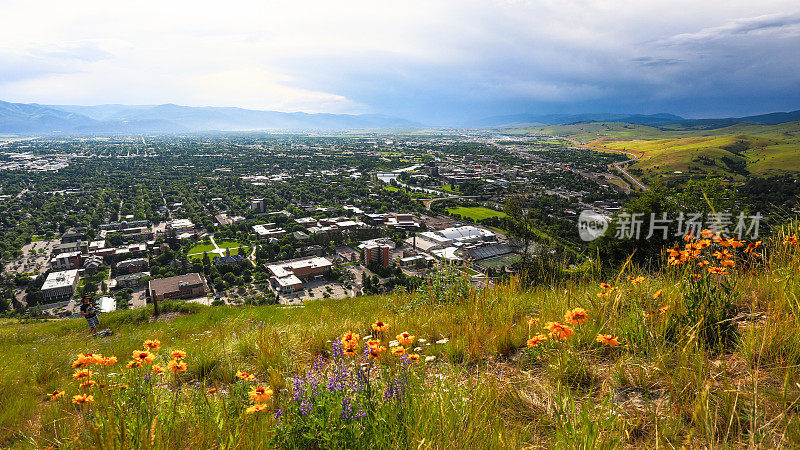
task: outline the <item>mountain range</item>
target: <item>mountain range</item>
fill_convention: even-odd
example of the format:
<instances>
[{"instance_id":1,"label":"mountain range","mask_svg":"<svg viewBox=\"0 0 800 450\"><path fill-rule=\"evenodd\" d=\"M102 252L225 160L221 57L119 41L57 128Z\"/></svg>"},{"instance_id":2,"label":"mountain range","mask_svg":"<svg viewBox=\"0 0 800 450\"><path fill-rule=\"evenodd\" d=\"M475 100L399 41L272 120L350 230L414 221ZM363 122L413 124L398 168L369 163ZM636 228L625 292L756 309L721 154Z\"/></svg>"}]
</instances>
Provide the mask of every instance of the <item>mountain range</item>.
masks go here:
<instances>
[{"instance_id":1,"label":"mountain range","mask_svg":"<svg viewBox=\"0 0 800 450\"><path fill-rule=\"evenodd\" d=\"M107 134L144 133L176 133L214 131L267 130L328 130L420 128L437 124L423 124L396 117L376 114L339 114L265 111L231 107L191 107L172 104L154 105L132 105L110 104L93 106L24 104L0 101L0 134ZM523 125L562 125L586 122L621 122L651 126L668 129L706 129L724 127L740 123L775 124L800 120L800 110L734 118L710 119L689 119L666 113L648 115L636 114L519 114L490 117L458 125L467 128L498 128Z\"/></svg>"}]
</instances>

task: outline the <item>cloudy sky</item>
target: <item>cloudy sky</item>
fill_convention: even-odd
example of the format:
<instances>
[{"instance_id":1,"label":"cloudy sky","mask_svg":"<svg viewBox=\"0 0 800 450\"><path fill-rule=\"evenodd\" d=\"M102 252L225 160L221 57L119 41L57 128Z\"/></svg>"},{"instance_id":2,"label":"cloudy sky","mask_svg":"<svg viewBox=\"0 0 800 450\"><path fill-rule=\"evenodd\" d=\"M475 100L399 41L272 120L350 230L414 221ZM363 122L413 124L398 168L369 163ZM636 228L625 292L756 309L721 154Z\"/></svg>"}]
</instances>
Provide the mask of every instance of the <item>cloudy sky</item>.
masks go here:
<instances>
[{"instance_id":1,"label":"cloudy sky","mask_svg":"<svg viewBox=\"0 0 800 450\"><path fill-rule=\"evenodd\" d=\"M350 1L184 1L0 0L0 100L52 104L162 104L230 106L287 111L388 114L430 123L449 123L496 115L522 113L625 112L640 113L670 112L690 117L718 117L800 109L800 5L797 0L583 1L562 0Z\"/></svg>"}]
</instances>

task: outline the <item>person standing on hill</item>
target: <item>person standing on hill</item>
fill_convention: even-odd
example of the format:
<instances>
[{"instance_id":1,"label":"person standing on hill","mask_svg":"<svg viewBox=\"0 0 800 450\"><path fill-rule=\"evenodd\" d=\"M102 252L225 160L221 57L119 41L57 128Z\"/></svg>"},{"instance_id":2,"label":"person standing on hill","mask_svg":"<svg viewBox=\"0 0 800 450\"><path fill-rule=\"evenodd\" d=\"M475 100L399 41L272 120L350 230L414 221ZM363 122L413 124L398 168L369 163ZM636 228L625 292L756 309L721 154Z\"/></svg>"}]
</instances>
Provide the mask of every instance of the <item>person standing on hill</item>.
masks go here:
<instances>
[{"instance_id":1,"label":"person standing on hill","mask_svg":"<svg viewBox=\"0 0 800 450\"><path fill-rule=\"evenodd\" d=\"M97 311L94 304L89 297L84 296L82 299L82 303L80 307L81 314L84 316L88 323L90 328L89 334L94 334L99 326L99 319L97 315Z\"/></svg>"}]
</instances>

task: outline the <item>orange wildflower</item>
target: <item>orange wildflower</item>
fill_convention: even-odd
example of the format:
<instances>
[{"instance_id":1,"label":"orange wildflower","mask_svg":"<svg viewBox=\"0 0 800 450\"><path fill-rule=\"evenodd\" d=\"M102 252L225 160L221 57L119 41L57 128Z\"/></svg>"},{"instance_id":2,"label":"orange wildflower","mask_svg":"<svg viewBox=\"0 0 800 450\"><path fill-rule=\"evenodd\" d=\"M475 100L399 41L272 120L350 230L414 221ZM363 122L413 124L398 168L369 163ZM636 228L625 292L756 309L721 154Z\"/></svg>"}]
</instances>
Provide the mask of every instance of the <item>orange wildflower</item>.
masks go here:
<instances>
[{"instance_id":1,"label":"orange wildflower","mask_svg":"<svg viewBox=\"0 0 800 450\"><path fill-rule=\"evenodd\" d=\"M395 346L397 347L393 347L391 351L393 355L398 356L400 356L406 353L406 349L402 346Z\"/></svg>"},{"instance_id":2,"label":"orange wildflower","mask_svg":"<svg viewBox=\"0 0 800 450\"><path fill-rule=\"evenodd\" d=\"M345 348L355 348L358 346L360 337L359 335L355 333L350 332L343 335L341 340L342 344Z\"/></svg>"},{"instance_id":3,"label":"orange wildflower","mask_svg":"<svg viewBox=\"0 0 800 450\"><path fill-rule=\"evenodd\" d=\"M372 329L377 332L382 332L387 330L389 325L381 321L376 321L376 322L372 324Z\"/></svg>"},{"instance_id":4,"label":"orange wildflower","mask_svg":"<svg viewBox=\"0 0 800 450\"><path fill-rule=\"evenodd\" d=\"M357 353L355 349L353 348L347 348L342 352L347 356L355 356Z\"/></svg>"},{"instance_id":5,"label":"orange wildflower","mask_svg":"<svg viewBox=\"0 0 800 450\"><path fill-rule=\"evenodd\" d=\"M565 322L573 324L581 324L588 320L588 314L585 309L577 307L570 311L566 311L564 318L565 318Z\"/></svg>"},{"instance_id":6,"label":"orange wildflower","mask_svg":"<svg viewBox=\"0 0 800 450\"><path fill-rule=\"evenodd\" d=\"M93 395L81 394L79 394L72 397L72 403L77 404L83 404L90 403L94 402L94 398Z\"/></svg>"},{"instance_id":7,"label":"orange wildflower","mask_svg":"<svg viewBox=\"0 0 800 450\"><path fill-rule=\"evenodd\" d=\"M91 370L87 369L78 369L80 370L76 370L73 374L73 378L76 379L82 379L87 378L85 379L91 378L92 374Z\"/></svg>"},{"instance_id":8,"label":"orange wildflower","mask_svg":"<svg viewBox=\"0 0 800 450\"><path fill-rule=\"evenodd\" d=\"M142 361L138 360L132 360L127 363L127 368L138 368L142 366Z\"/></svg>"},{"instance_id":9,"label":"orange wildflower","mask_svg":"<svg viewBox=\"0 0 800 450\"><path fill-rule=\"evenodd\" d=\"M116 356L111 356L109 357L103 358L98 361L98 365L109 366L115 364L119 361L118 360Z\"/></svg>"},{"instance_id":10,"label":"orange wildflower","mask_svg":"<svg viewBox=\"0 0 800 450\"><path fill-rule=\"evenodd\" d=\"M172 372L177 374L178 372L182 372L187 370L187 365L186 363L182 361L173 360L168 363L167 368Z\"/></svg>"},{"instance_id":11,"label":"orange wildflower","mask_svg":"<svg viewBox=\"0 0 800 450\"><path fill-rule=\"evenodd\" d=\"M661 297L663 293L663 290L660 289L654 293L652 297L653 299L657 299Z\"/></svg>"},{"instance_id":12,"label":"orange wildflower","mask_svg":"<svg viewBox=\"0 0 800 450\"><path fill-rule=\"evenodd\" d=\"M218 391L217 390L216 388L211 388L206 391L207 394L212 394Z\"/></svg>"},{"instance_id":13,"label":"orange wildflower","mask_svg":"<svg viewBox=\"0 0 800 450\"><path fill-rule=\"evenodd\" d=\"M411 335L407 332L402 332L396 336L396 340L402 345L406 346L410 345L414 342L415 338L415 336Z\"/></svg>"},{"instance_id":14,"label":"orange wildflower","mask_svg":"<svg viewBox=\"0 0 800 450\"><path fill-rule=\"evenodd\" d=\"M709 273L716 274L725 274L727 273L727 269L723 267L709 267L708 270Z\"/></svg>"},{"instance_id":15,"label":"orange wildflower","mask_svg":"<svg viewBox=\"0 0 800 450\"><path fill-rule=\"evenodd\" d=\"M612 286L606 283L600 283L599 285L602 289L611 290L612 288Z\"/></svg>"},{"instance_id":16,"label":"orange wildflower","mask_svg":"<svg viewBox=\"0 0 800 450\"><path fill-rule=\"evenodd\" d=\"M540 319L538 318L534 318L530 317L527 322L529 326L532 326L539 322Z\"/></svg>"},{"instance_id":17,"label":"orange wildflower","mask_svg":"<svg viewBox=\"0 0 800 450\"><path fill-rule=\"evenodd\" d=\"M634 285L637 285L644 281L644 277L642 276L638 276L634 278L632 277L628 277L629 281Z\"/></svg>"},{"instance_id":18,"label":"orange wildflower","mask_svg":"<svg viewBox=\"0 0 800 450\"><path fill-rule=\"evenodd\" d=\"M152 369L154 373L163 373L167 370L165 368L159 365L156 364L152 366Z\"/></svg>"},{"instance_id":19,"label":"orange wildflower","mask_svg":"<svg viewBox=\"0 0 800 450\"><path fill-rule=\"evenodd\" d=\"M527 346L530 347L534 347L544 342L548 339L546 335L541 333L540 333L527 340Z\"/></svg>"},{"instance_id":20,"label":"orange wildflower","mask_svg":"<svg viewBox=\"0 0 800 450\"><path fill-rule=\"evenodd\" d=\"M137 350L132 352L132 356L134 360L137 360L142 362L148 364L152 363L157 356L149 351L145 350L139 351Z\"/></svg>"},{"instance_id":21,"label":"orange wildflower","mask_svg":"<svg viewBox=\"0 0 800 450\"><path fill-rule=\"evenodd\" d=\"M368 346L371 347L375 347L380 345L380 341L375 339L371 339L367 341Z\"/></svg>"},{"instance_id":22,"label":"orange wildflower","mask_svg":"<svg viewBox=\"0 0 800 450\"><path fill-rule=\"evenodd\" d=\"M255 381L255 375L250 373L241 371L237 371L237 372L235 376L243 380L250 381Z\"/></svg>"},{"instance_id":23,"label":"orange wildflower","mask_svg":"<svg viewBox=\"0 0 800 450\"><path fill-rule=\"evenodd\" d=\"M156 351L160 349L161 344L162 343L158 340L152 339L154 340L145 340L143 344L144 349L152 351Z\"/></svg>"},{"instance_id":24,"label":"orange wildflower","mask_svg":"<svg viewBox=\"0 0 800 450\"><path fill-rule=\"evenodd\" d=\"M265 404L262 403L258 403L251 406L246 409L246 414L252 414L266 411L269 407Z\"/></svg>"},{"instance_id":25,"label":"orange wildflower","mask_svg":"<svg viewBox=\"0 0 800 450\"><path fill-rule=\"evenodd\" d=\"M98 362L98 356L102 359L102 355L97 355L90 353L86 354L79 354L76 359L72 364L72 368L79 368L88 367Z\"/></svg>"},{"instance_id":26,"label":"orange wildflower","mask_svg":"<svg viewBox=\"0 0 800 450\"><path fill-rule=\"evenodd\" d=\"M384 346L373 346L371 347L370 348L370 352L368 356L373 359L376 359L380 357L382 353L386 351L386 347Z\"/></svg>"},{"instance_id":27,"label":"orange wildflower","mask_svg":"<svg viewBox=\"0 0 800 450\"><path fill-rule=\"evenodd\" d=\"M615 346L620 345L618 338L613 336L609 334L598 334L596 338L596 342L602 343L610 347L614 347Z\"/></svg>"},{"instance_id":28,"label":"orange wildflower","mask_svg":"<svg viewBox=\"0 0 800 450\"><path fill-rule=\"evenodd\" d=\"M87 380L79 385L80 388L96 386L96 382L93 380Z\"/></svg>"},{"instance_id":29,"label":"orange wildflower","mask_svg":"<svg viewBox=\"0 0 800 450\"><path fill-rule=\"evenodd\" d=\"M171 358L175 359L176 360L180 360L186 358L187 355L185 351L181 350L173 350L170 354Z\"/></svg>"},{"instance_id":30,"label":"orange wildflower","mask_svg":"<svg viewBox=\"0 0 800 450\"><path fill-rule=\"evenodd\" d=\"M420 357L419 354L415 353L409 353L408 356L409 359L413 361L415 361L419 360Z\"/></svg>"},{"instance_id":31,"label":"orange wildflower","mask_svg":"<svg viewBox=\"0 0 800 450\"><path fill-rule=\"evenodd\" d=\"M556 322L548 322L544 328L550 332L551 337L557 340L561 340L569 338L575 332L572 328L564 324Z\"/></svg>"},{"instance_id":32,"label":"orange wildflower","mask_svg":"<svg viewBox=\"0 0 800 450\"><path fill-rule=\"evenodd\" d=\"M49 398L52 400L53 399L62 398L65 393L65 391L60 391L56 390L49 394Z\"/></svg>"},{"instance_id":33,"label":"orange wildflower","mask_svg":"<svg viewBox=\"0 0 800 450\"><path fill-rule=\"evenodd\" d=\"M268 401L273 395L273 391L267 387L257 387L252 390L248 394L252 401L260 403Z\"/></svg>"}]
</instances>

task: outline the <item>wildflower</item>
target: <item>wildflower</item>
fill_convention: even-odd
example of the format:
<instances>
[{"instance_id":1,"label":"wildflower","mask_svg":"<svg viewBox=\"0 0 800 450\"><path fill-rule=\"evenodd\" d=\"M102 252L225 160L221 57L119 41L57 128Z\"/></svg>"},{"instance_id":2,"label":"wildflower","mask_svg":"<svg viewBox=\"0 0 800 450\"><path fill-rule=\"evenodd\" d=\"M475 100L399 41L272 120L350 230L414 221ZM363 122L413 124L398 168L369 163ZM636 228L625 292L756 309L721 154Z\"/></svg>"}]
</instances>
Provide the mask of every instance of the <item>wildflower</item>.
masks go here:
<instances>
[{"instance_id":1,"label":"wildflower","mask_svg":"<svg viewBox=\"0 0 800 450\"><path fill-rule=\"evenodd\" d=\"M654 293L652 297L652 299L657 299L661 297L663 293L663 290L660 289Z\"/></svg>"},{"instance_id":2,"label":"wildflower","mask_svg":"<svg viewBox=\"0 0 800 450\"><path fill-rule=\"evenodd\" d=\"M265 411L268 409L268 405L261 403L257 403L247 408L245 412L248 414L252 414Z\"/></svg>"},{"instance_id":3,"label":"wildflower","mask_svg":"<svg viewBox=\"0 0 800 450\"><path fill-rule=\"evenodd\" d=\"M792 235L790 236L786 236L785 240L786 244L790 245L797 246L799 241L798 242L798 238L796 235Z\"/></svg>"},{"instance_id":4,"label":"wildflower","mask_svg":"<svg viewBox=\"0 0 800 450\"><path fill-rule=\"evenodd\" d=\"M389 325L381 321L376 321L376 322L372 324L372 329L377 332L382 332L387 330Z\"/></svg>"},{"instance_id":5,"label":"wildflower","mask_svg":"<svg viewBox=\"0 0 800 450\"><path fill-rule=\"evenodd\" d=\"M81 394L77 394L79 395L74 395L72 398L72 403L77 404L83 404L90 403L94 402L94 399L93 395Z\"/></svg>"},{"instance_id":6,"label":"wildflower","mask_svg":"<svg viewBox=\"0 0 800 450\"><path fill-rule=\"evenodd\" d=\"M431 362L435 360L436 358L436 356L432 356L432 355L430 356L426 356L425 359L426 362Z\"/></svg>"},{"instance_id":7,"label":"wildflower","mask_svg":"<svg viewBox=\"0 0 800 450\"><path fill-rule=\"evenodd\" d=\"M406 356L408 356L409 360L415 361L419 360L420 357L419 354L415 353L410 353Z\"/></svg>"},{"instance_id":8,"label":"wildflower","mask_svg":"<svg viewBox=\"0 0 800 450\"><path fill-rule=\"evenodd\" d=\"M415 338L415 336L411 335L407 332L403 332L396 336L396 340L402 345L407 346L412 344Z\"/></svg>"},{"instance_id":9,"label":"wildflower","mask_svg":"<svg viewBox=\"0 0 800 450\"><path fill-rule=\"evenodd\" d=\"M55 399L63 397L63 396L65 393L65 391L60 391L56 390L49 394L50 400Z\"/></svg>"},{"instance_id":10,"label":"wildflower","mask_svg":"<svg viewBox=\"0 0 800 450\"><path fill-rule=\"evenodd\" d=\"M88 367L93 364L97 363L98 359L96 355L90 353L88 354L78 354L76 360L72 364L72 368L79 368ZM99 356L102 358L102 355Z\"/></svg>"},{"instance_id":11,"label":"wildflower","mask_svg":"<svg viewBox=\"0 0 800 450\"><path fill-rule=\"evenodd\" d=\"M128 388L128 385L124 384L120 385L118 385L118 387L120 390L124 390Z\"/></svg>"},{"instance_id":12,"label":"wildflower","mask_svg":"<svg viewBox=\"0 0 800 450\"><path fill-rule=\"evenodd\" d=\"M386 347L382 346L373 346L375 347L370 347L368 356L373 359L376 359L380 357L382 353L386 351Z\"/></svg>"},{"instance_id":13,"label":"wildflower","mask_svg":"<svg viewBox=\"0 0 800 450\"><path fill-rule=\"evenodd\" d=\"M250 381L255 381L255 375L250 373L241 371L237 371L237 372L235 376L243 380Z\"/></svg>"},{"instance_id":14,"label":"wildflower","mask_svg":"<svg viewBox=\"0 0 800 450\"><path fill-rule=\"evenodd\" d=\"M574 332L572 328L566 325L556 322L548 322L544 328L550 332L551 337L557 340L561 340L569 338Z\"/></svg>"},{"instance_id":15,"label":"wildflower","mask_svg":"<svg viewBox=\"0 0 800 450\"><path fill-rule=\"evenodd\" d=\"M170 353L171 358L176 360L180 360L186 358L186 352L182 350L175 350Z\"/></svg>"},{"instance_id":16,"label":"wildflower","mask_svg":"<svg viewBox=\"0 0 800 450\"><path fill-rule=\"evenodd\" d=\"M725 274L727 273L727 269L723 267L709 267L708 270L709 273L716 274Z\"/></svg>"},{"instance_id":17,"label":"wildflower","mask_svg":"<svg viewBox=\"0 0 800 450\"><path fill-rule=\"evenodd\" d=\"M118 360L116 356L109 356L111 357L101 358L98 362L99 365L108 366L115 364L119 361Z\"/></svg>"},{"instance_id":18,"label":"wildflower","mask_svg":"<svg viewBox=\"0 0 800 450\"><path fill-rule=\"evenodd\" d=\"M268 401L272 397L273 393L271 389L263 387L257 387L252 390L248 394L251 400L259 403Z\"/></svg>"},{"instance_id":19,"label":"wildflower","mask_svg":"<svg viewBox=\"0 0 800 450\"><path fill-rule=\"evenodd\" d=\"M356 348L348 348L343 351L343 353L344 355L349 356L355 356L357 353L355 349Z\"/></svg>"},{"instance_id":20,"label":"wildflower","mask_svg":"<svg viewBox=\"0 0 800 450\"><path fill-rule=\"evenodd\" d=\"M165 368L157 364L152 366L152 369L154 373L164 373L166 369Z\"/></svg>"},{"instance_id":21,"label":"wildflower","mask_svg":"<svg viewBox=\"0 0 800 450\"><path fill-rule=\"evenodd\" d=\"M668 310L670 309L670 305L665 305L660 308L659 307L659 312L663 314L664 313Z\"/></svg>"},{"instance_id":22,"label":"wildflower","mask_svg":"<svg viewBox=\"0 0 800 450\"><path fill-rule=\"evenodd\" d=\"M393 341L390 341L388 345L389 345L390 348L399 346L400 345L399 341L395 340L391 340Z\"/></svg>"},{"instance_id":23,"label":"wildflower","mask_svg":"<svg viewBox=\"0 0 800 450\"><path fill-rule=\"evenodd\" d=\"M79 385L80 388L89 387L96 385L96 382L93 380L87 380Z\"/></svg>"},{"instance_id":24,"label":"wildflower","mask_svg":"<svg viewBox=\"0 0 800 450\"><path fill-rule=\"evenodd\" d=\"M173 360L168 363L167 368L172 372L177 374L178 372L182 372L187 370L187 366L186 362Z\"/></svg>"},{"instance_id":25,"label":"wildflower","mask_svg":"<svg viewBox=\"0 0 800 450\"><path fill-rule=\"evenodd\" d=\"M565 318L565 322L573 324L579 324L583 323L588 320L588 314L585 309L578 307L566 312L564 318Z\"/></svg>"},{"instance_id":26,"label":"wildflower","mask_svg":"<svg viewBox=\"0 0 800 450\"><path fill-rule=\"evenodd\" d=\"M146 350L140 351L132 351L133 359L148 364L152 363L156 358L155 354L151 353L151 352Z\"/></svg>"},{"instance_id":27,"label":"wildflower","mask_svg":"<svg viewBox=\"0 0 800 450\"><path fill-rule=\"evenodd\" d=\"M735 267L736 265L734 261L730 259L726 259L721 262L721 265L724 267Z\"/></svg>"},{"instance_id":28,"label":"wildflower","mask_svg":"<svg viewBox=\"0 0 800 450\"><path fill-rule=\"evenodd\" d=\"M603 289L607 290L611 290L613 289L612 286L606 283L600 283L599 286L600 287Z\"/></svg>"},{"instance_id":29,"label":"wildflower","mask_svg":"<svg viewBox=\"0 0 800 450\"><path fill-rule=\"evenodd\" d=\"M88 369L79 369L81 370L76 370L73 374L73 378L76 379L82 379L86 378L87 379L91 377L92 376L92 372Z\"/></svg>"},{"instance_id":30,"label":"wildflower","mask_svg":"<svg viewBox=\"0 0 800 450\"><path fill-rule=\"evenodd\" d=\"M629 277L629 281L634 285L637 285L644 281L644 277L642 276L638 276L634 278L633 277Z\"/></svg>"},{"instance_id":31,"label":"wildflower","mask_svg":"<svg viewBox=\"0 0 800 450\"><path fill-rule=\"evenodd\" d=\"M211 388L206 391L207 394L212 394L218 391L217 390L216 388Z\"/></svg>"},{"instance_id":32,"label":"wildflower","mask_svg":"<svg viewBox=\"0 0 800 450\"><path fill-rule=\"evenodd\" d=\"M704 267L709 265L710 264L709 261L705 260L702 260L697 263L697 265L700 267Z\"/></svg>"},{"instance_id":33,"label":"wildflower","mask_svg":"<svg viewBox=\"0 0 800 450\"><path fill-rule=\"evenodd\" d=\"M427 341L426 339L420 338L421 339L417 339L417 343L422 344L426 343Z\"/></svg>"},{"instance_id":34,"label":"wildflower","mask_svg":"<svg viewBox=\"0 0 800 450\"><path fill-rule=\"evenodd\" d=\"M375 347L380 345L380 341L378 340L372 339L367 341L367 345L370 347Z\"/></svg>"},{"instance_id":35,"label":"wildflower","mask_svg":"<svg viewBox=\"0 0 800 450\"><path fill-rule=\"evenodd\" d=\"M439 344L446 344L450 341L449 340L448 338L445 338L438 340L434 343Z\"/></svg>"},{"instance_id":36,"label":"wildflower","mask_svg":"<svg viewBox=\"0 0 800 450\"><path fill-rule=\"evenodd\" d=\"M701 278L701 275L699 274L691 274L692 278L697 279Z\"/></svg>"},{"instance_id":37,"label":"wildflower","mask_svg":"<svg viewBox=\"0 0 800 450\"><path fill-rule=\"evenodd\" d=\"M157 351L160 349L161 343L159 340L145 340L143 344L144 349L152 351Z\"/></svg>"},{"instance_id":38,"label":"wildflower","mask_svg":"<svg viewBox=\"0 0 800 450\"><path fill-rule=\"evenodd\" d=\"M406 349L402 346L396 346L398 347L394 347L391 351L393 355L398 356L402 355L406 353Z\"/></svg>"},{"instance_id":39,"label":"wildflower","mask_svg":"<svg viewBox=\"0 0 800 450\"><path fill-rule=\"evenodd\" d=\"M527 341L527 346L530 347L534 347L544 342L548 339L546 335L541 333L536 335Z\"/></svg>"},{"instance_id":40,"label":"wildflower","mask_svg":"<svg viewBox=\"0 0 800 450\"><path fill-rule=\"evenodd\" d=\"M597 295L598 298L608 298L610 296L609 292L599 292Z\"/></svg>"},{"instance_id":41,"label":"wildflower","mask_svg":"<svg viewBox=\"0 0 800 450\"><path fill-rule=\"evenodd\" d=\"M740 248L744 246L744 243L740 240L736 238L733 238L728 241L731 243L731 247L734 248Z\"/></svg>"},{"instance_id":42,"label":"wildflower","mask_svg":"<svg viewBox=\"0 0 800 450\"><path fill-rule=\"evenodd\" d=\"M620 345L618 338L613 336L609 334L603 335L605 334L598 334L596 338L596 342L605 344L610 347L614 347L615 346Z\"/></svg>"},{"instance_id":43,"label":"wildflower","mask_svg":"<svg viewBox=\"0 0 800 450\"><path fill-rule=\"evenodd\" d=\"M355 333L350 332L343 335L341 340L342 344L345 348L356 348L358 345L360 337L359 335Z\"/></svg>"},{"instance_id":44,"label":"wildflower","mask_svg":"<svg viewBox=\"0 0 800 450\"><path fill-rule=\"evenodd\" d=\"M127 363L127 368L137 368L142 366L142 361L138 360L132 360Z\"/></svg>"},{"instance_id":45,"label":"wildflower","mask_svg":"<svg viewBox=\"0 0 800 450\"><path fill-rule=\"evenodd\" d=\"M539 322L539 318L535 318L529 317L527 322L529 326L533 326L537 323Z\"/></svg>"}]
</instances>

